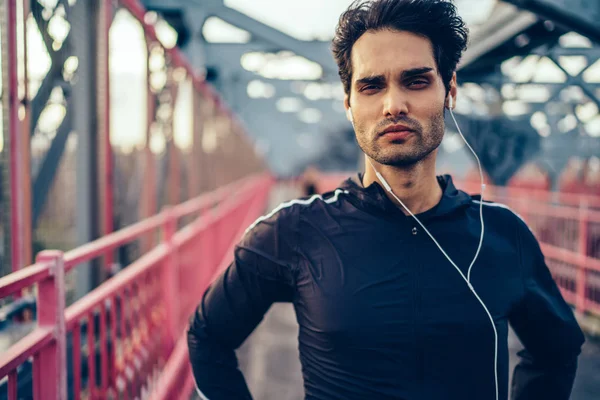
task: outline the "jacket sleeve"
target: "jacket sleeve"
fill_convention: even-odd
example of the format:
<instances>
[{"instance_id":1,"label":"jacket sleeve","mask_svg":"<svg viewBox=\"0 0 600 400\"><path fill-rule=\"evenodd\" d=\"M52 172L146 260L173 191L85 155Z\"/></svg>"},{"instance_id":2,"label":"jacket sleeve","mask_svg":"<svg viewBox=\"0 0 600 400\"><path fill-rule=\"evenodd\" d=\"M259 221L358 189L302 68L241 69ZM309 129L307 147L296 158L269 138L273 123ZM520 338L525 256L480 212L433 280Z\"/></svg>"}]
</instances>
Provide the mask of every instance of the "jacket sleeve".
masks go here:
<instances>
[{"instance_id":1,"label":"jacket sleeve","mask_svg":"<svg viewBox=\"0 0 600 400\"><path fill-rule=\"evenodd\" d=\"M519 353L520 361L514 370L511 398L515 400L543 399L554 400L568 400L573 386L577 365L577 359L585 339L569 305L564 300L547 266L538 242L524 222L520 221L519 235L520 257L524 283L524 294L509 316L510 323L525 348Z\"/></svg>"},{"instance_id":2,"label":"jacket sleeve","mask_svg":"<svg viewBox=\"0 0 600 400\"><path fill-rule=\"evenodd\" d=\"M188 333L188 345L190 360L198 391L203 399L222 400L252 399L238 364L234 350L239 347L260 322L273 302L292 301L294 284L294 244L289 229L289 219L280 215L261 222L248 231L235 249L234 260L224 272L208 288L190 322Z\"/></svg>"}]
</instances>

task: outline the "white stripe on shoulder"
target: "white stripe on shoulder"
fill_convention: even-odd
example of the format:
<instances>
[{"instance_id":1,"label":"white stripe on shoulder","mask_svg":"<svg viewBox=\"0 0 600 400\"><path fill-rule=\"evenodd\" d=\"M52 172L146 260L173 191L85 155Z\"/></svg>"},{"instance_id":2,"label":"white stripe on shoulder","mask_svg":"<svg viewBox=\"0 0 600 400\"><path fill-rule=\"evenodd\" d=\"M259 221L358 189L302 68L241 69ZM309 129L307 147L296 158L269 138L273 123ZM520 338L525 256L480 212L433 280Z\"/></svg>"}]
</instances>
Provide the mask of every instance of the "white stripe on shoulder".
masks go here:
<instances>
[{"instance_id":1,"label":"white stripe on shoulder","mask_svg":"<svg viewBox=\"0 0 600 400\"><path fill-rule=\"evenodd\" d=\"M520 219L527 225L523 217L506 205L501 203L489 202L484 202L477 200L472 200L473 202L478 204L482 204L485 206L497 207L506 209L510 211Z\"/></svg>"},{"instance_id":2,"label":"white stripe on shoulder","mask_svg":"<svg viewBox=\"0 0 600 400\"><path fill-rule=\"evenodd\" d=\"M248 233L252 229L261 222L270 218L283 209L288 208L296 204L305 205L309 205L318 199L322 200L326 203L330 204L336 202L338 199L340 194L346 194L350 193L347 190L337 189L332 197L328 199L324 200L322 196L318 194L313 195L309 199L303 200L295 199L281 204L268 214L260 217L253 223L247 228L244 234Z\"/></svg>"},{"instance_id":3,"label":"white stripe on shoulder","mask_svg":"<svg viewBox=\"0 0 600 400\"><path fill-rule=\"evenodd\" d=\"M209 400L200 390L196 385L196 389L199 396L201 400Z\"/></svg>"}]
</instances>

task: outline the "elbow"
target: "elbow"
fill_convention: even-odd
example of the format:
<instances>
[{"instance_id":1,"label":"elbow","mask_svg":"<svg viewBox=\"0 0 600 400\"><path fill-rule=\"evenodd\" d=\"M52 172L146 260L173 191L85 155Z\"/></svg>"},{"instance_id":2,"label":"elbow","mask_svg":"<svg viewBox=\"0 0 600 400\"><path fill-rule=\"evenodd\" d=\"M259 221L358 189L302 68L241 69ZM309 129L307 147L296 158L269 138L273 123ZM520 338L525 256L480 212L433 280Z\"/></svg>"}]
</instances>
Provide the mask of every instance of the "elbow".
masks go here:
<instances>
[{"instance_id":1,"label":"elbow","mask_svg":"<svg viewBox=\"0 0 600 400\"><path fill-rule=\"evenodd\" d=\"M228 365L233 364L237 365L234 348L222 339L227 337L224 333L220 334L211 333L201 312L197 311L191 319L187 333L187 339L190 361L195 369L200 367L201 365L218 364Z\"/></svg>"},{"instance_id":2,"label":"elbow","mask_svg":"<svg viewBox=\"0 0 600 400\"><path fill-rule=\"evenodd\" d=\"M209 346L210 339L207 333L205 320L197 310L190 319L187 335L187 340L190 358L192 362L203 358L203 354Z\"/></svg>"}]
</instances>

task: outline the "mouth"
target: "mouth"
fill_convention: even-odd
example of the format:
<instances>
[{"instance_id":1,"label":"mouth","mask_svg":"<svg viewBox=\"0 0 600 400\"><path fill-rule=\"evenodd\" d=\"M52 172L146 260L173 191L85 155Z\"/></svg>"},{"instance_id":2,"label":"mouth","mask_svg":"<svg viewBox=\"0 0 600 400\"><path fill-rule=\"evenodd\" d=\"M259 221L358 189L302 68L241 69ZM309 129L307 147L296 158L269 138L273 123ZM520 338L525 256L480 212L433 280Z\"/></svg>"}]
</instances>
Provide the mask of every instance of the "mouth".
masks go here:
<instances>
[{"instance_id":1,"label":"mouth","mask_svg":"<svg viewBox=\"0 0 600 400\"><path fill-rule=\"evenodd\" d=\"M380 134L381 137L386 137L393 140L404 139L414 133L414 130L406 126L402 125L394 125L387 128L382 132Z\"/></svg>"}]
</instances>

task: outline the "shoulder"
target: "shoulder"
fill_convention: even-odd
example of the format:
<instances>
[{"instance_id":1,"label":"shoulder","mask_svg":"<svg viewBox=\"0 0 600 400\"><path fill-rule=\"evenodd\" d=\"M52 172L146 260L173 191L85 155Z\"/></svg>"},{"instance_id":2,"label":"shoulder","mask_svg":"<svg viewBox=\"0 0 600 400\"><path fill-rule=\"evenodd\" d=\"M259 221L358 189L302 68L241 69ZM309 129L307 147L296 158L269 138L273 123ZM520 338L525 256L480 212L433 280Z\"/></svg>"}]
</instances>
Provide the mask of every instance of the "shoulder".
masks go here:
<instances>
[{"instance_id":1,"label":"shoulder","mask_svg":"<svg viewBox=\"0 0 600 400\"><path fill-rule=\"evenodd\" d=\"M308 212L316 204L333 204L342 191L337 193L318 195L296 199L282 203L264 215L255 220L246 230L242 238L236 247L236 256L239 262L248 265L255 265L263 276L279 277L283 272L295 269L299 249L302 245L299 241L299 221L301 213ZM282 271L281 267L285 267Z\"/></svg>"},{"instance_id":2,"label":"shoulder","mask_svg":"<svg viewBox=\"0 0 600 400\"><path fill-rule=\"evenodd\" d=\"M288 228L293 229L301 214L309 212L322 205L331 205L339 201L341 195L348 192L340 188L333 191L295 199L280 204L269 212L255 220L245 231L245 236L252 232L271 229L276 226L284 226Z\"/></svg>"},{"instance_id":3,"label":"shoulder","mask_svg":"<svg viewBox=\"0 0 600 400\"><path fill-rule=\"evenodd\" d=\"M485 214L490 216L504 219L505 222L513 222L517 224L525 224L524 218L508 205L502 203L485 200L481 201L478 197L472 197L472 207L479 209L480 206L482 206Z\"/></svg>"},{"instance_id":4,"label":"shoulder","mask_svg":"<svg viewBox=\"0 0 600 400\"><path fill-rule=\"evenodd\" d=\"M508 205L501 203L489 201L481 201L477 198L472 198L472 205L478 209L481 204L483 208L484 221L487 222L486 215L492 224L508 227L515 232L519 245L532 246L537 247L537 240L533 232L524 218Z\"/></svg>"}]
</instances>

